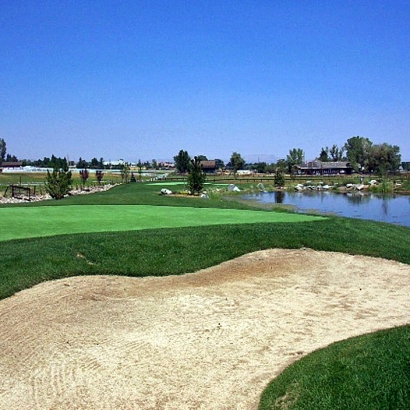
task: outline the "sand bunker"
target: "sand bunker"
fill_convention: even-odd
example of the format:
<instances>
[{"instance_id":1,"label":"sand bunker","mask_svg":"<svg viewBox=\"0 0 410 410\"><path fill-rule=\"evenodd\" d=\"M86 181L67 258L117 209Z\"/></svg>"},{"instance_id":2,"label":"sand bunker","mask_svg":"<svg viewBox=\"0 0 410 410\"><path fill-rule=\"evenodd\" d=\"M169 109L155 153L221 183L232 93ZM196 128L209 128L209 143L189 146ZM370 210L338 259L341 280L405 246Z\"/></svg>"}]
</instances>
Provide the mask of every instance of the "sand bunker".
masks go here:
<instances>
[{"instance_id":1,"label":"sand bunker","mask_svg":"<svg viewBox=\"0 0 410 410\"><path fill-rule=\"evenodd\" d=\"M381 259L305 250L276 250L257 252L200 272L179 277L137 279L105 276L79 277L44 283L0 302L0 409L213 409L256 409L262 389L289 364L312 351L338 340L388 327L410 323L410 266Z\"/></svg>"}]
</instances>

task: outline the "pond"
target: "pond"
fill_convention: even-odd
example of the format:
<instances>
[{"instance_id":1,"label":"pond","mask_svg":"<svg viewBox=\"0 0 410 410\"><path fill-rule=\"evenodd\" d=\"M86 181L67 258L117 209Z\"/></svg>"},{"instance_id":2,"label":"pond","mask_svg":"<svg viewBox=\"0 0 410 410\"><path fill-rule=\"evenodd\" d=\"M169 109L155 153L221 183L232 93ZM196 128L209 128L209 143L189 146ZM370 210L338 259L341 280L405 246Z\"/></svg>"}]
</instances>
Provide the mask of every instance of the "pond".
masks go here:
<instances>
[{"instance_id":1,"label":"pond","mask_svg":"<svg viewBox=\"0 0 410 410\"><path fill-rule=\"evenodd\" d=\"M324 191L307 193L293 192L280 192L264 192L254 195L248 195L244 198L255 200L266 203L274 203L294 206L298 210L302 212L315 210L321 213L330 213L342 216L362 219L366 219L406 226L410 227L410 196L391 195L383 196L374 194L359 192L350 192L345 194L328 192Z\"/></svg>"}]
</instances>

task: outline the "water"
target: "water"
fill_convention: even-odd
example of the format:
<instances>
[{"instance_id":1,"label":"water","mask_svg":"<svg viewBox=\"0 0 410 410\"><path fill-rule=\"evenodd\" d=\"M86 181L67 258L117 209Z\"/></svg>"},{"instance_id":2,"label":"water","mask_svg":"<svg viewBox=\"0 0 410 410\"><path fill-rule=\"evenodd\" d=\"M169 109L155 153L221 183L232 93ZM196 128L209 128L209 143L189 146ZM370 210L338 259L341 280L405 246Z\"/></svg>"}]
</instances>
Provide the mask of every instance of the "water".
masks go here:
<instances>
[{"instance_id":1,"label":"water","mask_svg":"<svg viewBox=\"0 0 410 410\"><path fill-rule=\"evenodd\" d=\"M385 196L360 192L353 193L339 194L324 191L311 193L285 192L260 193L256 195L248 195L246 198L260 201L266 203L276 203L295 206L297 210L303 212L315 210L321 213L330 213L342 216L362 219L366 219L406 226L410 227L410 196L389 195Z\"/></svg>"}]
</instances>

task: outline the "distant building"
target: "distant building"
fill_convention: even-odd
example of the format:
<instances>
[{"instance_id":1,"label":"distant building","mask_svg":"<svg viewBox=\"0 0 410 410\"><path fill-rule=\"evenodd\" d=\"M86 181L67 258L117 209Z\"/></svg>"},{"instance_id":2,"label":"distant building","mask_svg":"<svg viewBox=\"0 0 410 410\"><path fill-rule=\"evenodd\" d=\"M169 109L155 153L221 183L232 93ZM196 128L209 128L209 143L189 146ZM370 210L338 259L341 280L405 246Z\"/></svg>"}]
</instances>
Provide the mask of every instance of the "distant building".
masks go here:
<instances>
[{"instance_id":1,"label":"distant building","mask_svg":"<svg viewBox=\"0 0 410 410\"><path fill-rule=\"evenodd\" d=\"M200 164L204 173L208 174L212 174L217 172L218 170L217 165L215 160L203 160L205 161L200 161Z\"/></svg>"},{"instance_id":2,"label":"distant building","mask_svg":"<svg viewBox=\"0 0 410 410\"><path fill-rule=\"evenodd\" d=\"M0 172L3 170L14 170L22 168L22 162L2 162L0 168Z\"/></svg>"},{"instance_id":3,"label":"distant building","mask_svg":"<svg viewBox=\"0 0 410 410\"><path fill-rule=\"evenodd\" d=\"M308 162L302 165L296 165L295 167L297 171L300 175L335 175L344 174L349 175L353 172L353 168L349 162L323 162L317 159L316 160Z\"/></svg>"}]
</instances>

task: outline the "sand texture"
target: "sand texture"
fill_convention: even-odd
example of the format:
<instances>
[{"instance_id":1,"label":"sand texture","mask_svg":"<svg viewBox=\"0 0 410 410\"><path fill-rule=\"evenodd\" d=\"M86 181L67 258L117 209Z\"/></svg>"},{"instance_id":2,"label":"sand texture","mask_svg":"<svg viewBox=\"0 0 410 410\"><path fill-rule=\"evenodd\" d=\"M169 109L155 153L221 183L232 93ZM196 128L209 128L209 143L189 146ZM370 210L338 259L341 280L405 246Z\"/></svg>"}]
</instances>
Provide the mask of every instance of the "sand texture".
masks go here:
<instances>
[{"instance_id":1,"label":"sand texture","mask_svg":"<svg viewBox=\"0 0 410 410\"><path fill-rule=\"evenodd\" d=\"M108 276L76 277L43 283L0 302L0 409L65 409L179 409L256 409L262 391L269 381L290 364L312 351L336 341L385 328L410 323L410 266L387 260L338 253L318 252L307 249L295 250L274 249L256 252L202 271L182 276L143 279Z\"/></svg>"}]
</instances>

